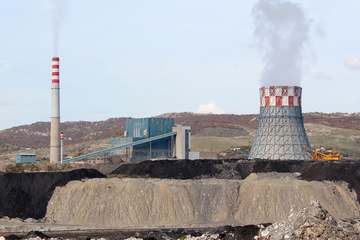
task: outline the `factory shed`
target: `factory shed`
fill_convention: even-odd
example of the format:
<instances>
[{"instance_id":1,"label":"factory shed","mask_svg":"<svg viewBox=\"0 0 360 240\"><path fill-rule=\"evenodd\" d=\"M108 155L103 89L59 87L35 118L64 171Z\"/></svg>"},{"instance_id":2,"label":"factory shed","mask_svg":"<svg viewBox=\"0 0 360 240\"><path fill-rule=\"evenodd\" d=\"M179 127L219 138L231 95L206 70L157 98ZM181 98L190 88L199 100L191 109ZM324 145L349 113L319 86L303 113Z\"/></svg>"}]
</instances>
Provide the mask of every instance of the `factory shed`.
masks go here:
<instances>
[{"instance_id":1,"label":"factory shed","mask_svg":"<svg viewBox=\"0 0 360 240\"><path fill-rule=\"evenodd\" d=\"M36 162L36 155L34 154L17 154L16 157L16 163L21 163Z\"/></svg>"}]
</instances>

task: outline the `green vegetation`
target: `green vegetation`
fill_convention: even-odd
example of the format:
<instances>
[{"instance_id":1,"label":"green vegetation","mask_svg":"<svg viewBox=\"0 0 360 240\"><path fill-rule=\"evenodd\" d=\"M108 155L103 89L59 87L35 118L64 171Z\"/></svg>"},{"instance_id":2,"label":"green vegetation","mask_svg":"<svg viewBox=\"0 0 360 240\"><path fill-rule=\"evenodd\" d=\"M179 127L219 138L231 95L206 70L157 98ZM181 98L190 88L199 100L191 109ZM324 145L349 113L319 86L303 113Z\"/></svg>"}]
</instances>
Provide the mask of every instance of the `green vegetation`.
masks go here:
<instances>
[{"instance_id":1,"label":"green vegetation","mask_svg":"<svg viewBox=\"0 0 360 240\"><path fill-rule=\"evenodd\" d=\"M180 237L179 240L183 240L187 238L186 237L188 236L184 235Z\"/></svg>"},{"instance_id":2,"label":"green vegetation","mask_svg":"<svg viewBox=\"0 0 360 240\"><path fill-rule=\"evenodd\" d=\"M36 171L40 171L40 168L36 165L32 164L29 166L30 170L30 171L35 172Z\"/></svg>"},{"instance_id":3,"label":"green vegetation","mask_svg":"<svg viewBox=\"0 0 360 240\"><path fill-rule=\"evenodd\" d=\"M24 168L23 164L19 163L15 163L17 164L12 164L7 166L5 171L8 173L13 172L19 172L24 171L25 168Z\"/></svg>"},{"instance_id":4,"label":"green vegetation","mask_svg":"<svg viewBox=\"0 0 360 240\"><path fill-rule=\"evenodd\" d=\"M204 128L203 131L198 134L194 135L197 137L234 137L245 136L249 135L249 132L243 129L236 129L220 127L212 127L214 128L207 127L209 128Z\"/></svg>"}]
</instances>

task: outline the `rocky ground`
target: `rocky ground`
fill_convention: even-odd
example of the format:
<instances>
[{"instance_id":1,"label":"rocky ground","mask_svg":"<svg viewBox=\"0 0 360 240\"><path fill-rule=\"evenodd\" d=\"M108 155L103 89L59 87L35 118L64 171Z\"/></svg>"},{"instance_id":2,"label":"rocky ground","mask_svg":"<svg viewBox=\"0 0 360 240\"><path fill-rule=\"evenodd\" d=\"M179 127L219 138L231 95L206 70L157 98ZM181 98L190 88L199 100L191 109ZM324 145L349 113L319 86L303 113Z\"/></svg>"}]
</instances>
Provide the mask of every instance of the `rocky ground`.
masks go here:
<instances>
[{"instance_id":1,"label":"rocky ground","mask_svg":"<svg viewBox=\"0 0 360 240\"><path fill-rule=\"evenodd\" d=\"M32 231L27 233L7 235L2 237L8 239L60 239L107 239L112 240L129 239L140 240L144 239L149 240L160 240L165 239L169 240L176 239L233 239L244 240L253 239L259 231L260 228L265 226L259 226L251 225L242 227L240 226L235 227L229 226L206 228L195 228L193 229L189 228L157 229L145 230L137 229L139 230L116 231L105 231L97 232L81 231L65 233L45 233L38 231ZM2 239L0 235L0 240Z\"/></svg>"},{"instance_id":2,"label":"rocky ground","mask_svg":"<svg viewBox=\"0 0 360 240\"><path fill-rule=\"evenodd\" d=\"M360 219L355 219L351 220L347 219L340 220L335 218L313 198L310 204L297 212L292 213L284 220L272 224L240 226L235 227L229 226L205 228L189 228L185 229L179 228L163 229L116 231L95 231L57 232L46 232L32 231L28 233L18 234L7 234L5 237L0 235L0 240L7 239L104 239L117 239L140 240L144 239L148 240L177 239L188 240L192 239L201 240L218 240L222 239L251 240L310 240L316 239L331 240L356 240L360 238Z\"/></svg>"},{"instance_id":3,"label":"rocky ground","mask_svg":"<svg viewBox=\"0 0 360 240\"><path fill-rule=\"evenodd\" d=\"M321 206L317 200L312 199L311 204L299 211L291 214L285 220L273 223L273 224L260 231L259 236L256 236L255 239L279 239L304 240L321 239L340 240L344 239L351 240L356 240L360 238L360 221L355 219L351 220L342 220L334 218L326 209Z\"/></svg>"}]
</instances>

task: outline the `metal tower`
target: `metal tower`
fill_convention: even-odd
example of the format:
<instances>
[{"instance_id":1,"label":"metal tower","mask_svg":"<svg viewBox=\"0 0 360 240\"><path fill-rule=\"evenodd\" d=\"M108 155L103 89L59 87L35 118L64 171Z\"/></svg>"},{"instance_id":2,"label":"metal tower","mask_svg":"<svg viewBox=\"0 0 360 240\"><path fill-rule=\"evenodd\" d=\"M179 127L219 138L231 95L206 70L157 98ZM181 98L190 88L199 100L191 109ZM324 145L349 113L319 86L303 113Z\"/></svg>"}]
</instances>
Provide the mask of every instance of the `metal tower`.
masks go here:
<instances>
[{"instance_id":1,"label":"metal tower","mask_svg":"<svg viewBox=\"0 0 360 240\"><path fill-rule=\"evenodd\" d=\"M310 147L303 123L303 119L301 107L301 96L302 88L295 86L269 86L260 88L260 110L259 121L256 135L250 154L251 158L267 159L274 160L308 160L310 157L302 146Z\"/></svg>"}]
</instances>

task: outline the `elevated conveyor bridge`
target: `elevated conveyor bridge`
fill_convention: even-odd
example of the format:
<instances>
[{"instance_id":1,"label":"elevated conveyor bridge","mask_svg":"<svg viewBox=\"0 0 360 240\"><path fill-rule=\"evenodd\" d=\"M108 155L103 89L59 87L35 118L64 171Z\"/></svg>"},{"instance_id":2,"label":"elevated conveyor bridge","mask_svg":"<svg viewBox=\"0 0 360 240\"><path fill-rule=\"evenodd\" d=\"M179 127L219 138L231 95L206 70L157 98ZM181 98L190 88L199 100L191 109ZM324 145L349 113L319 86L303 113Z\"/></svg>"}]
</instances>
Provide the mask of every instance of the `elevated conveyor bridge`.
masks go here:
<instances>
[{"instance_id":1,"label":"elevated conveyor bridge","mask_svg":"<svg viewBox=\"0 0 360 240\"><path fill-rule=\"evenodd\" d=\"M88 154L73 158L69 160L63 161L63 163L68 163L86 159L92 157L104 154L109 153L116 150L124 149L128 147L131 147L158 140L174 136L178 133L176 132L171 132L163 134L157 136L151 137L144 139L139 140L134 142L123 144L118 146L103 150Z\"/></svg>"}]
</instances>

